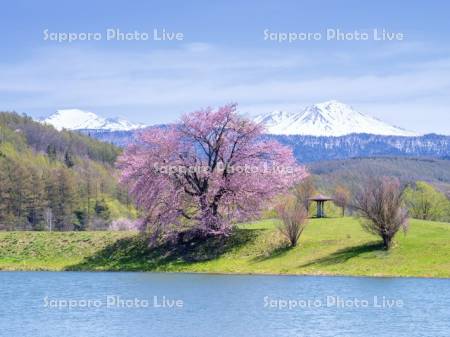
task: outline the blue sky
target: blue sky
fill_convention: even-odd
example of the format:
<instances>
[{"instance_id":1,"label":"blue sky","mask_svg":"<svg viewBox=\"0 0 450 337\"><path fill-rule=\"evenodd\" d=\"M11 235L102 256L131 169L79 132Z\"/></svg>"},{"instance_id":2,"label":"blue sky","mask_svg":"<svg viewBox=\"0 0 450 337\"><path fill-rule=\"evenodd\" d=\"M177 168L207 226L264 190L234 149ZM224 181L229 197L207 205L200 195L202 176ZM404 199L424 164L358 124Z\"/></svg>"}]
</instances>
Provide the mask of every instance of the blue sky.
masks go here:
<instances>
[{"instance_id":1,"label":"blue sky","mask_svg":"<svg viewBox=\"0 0 450 337\"><path fill-rule=\"evenodd\" d=\"M117 116L148 124L174 121L181 113L205 106L213 106L229 102L238 102L242 112L254 114L280 109L296 112L307 105L334 98L349 104L362 112L414 131L450 134L450 25L448 21L449 5L447 1L375 1L371 3L360 1L331 1L146 1L93 1L52 2L17 1L1 4L0 16L0 109L27 113L35 117L49 115L58 109L69 108L86 109L107 117ZM321 41L295 41L291 43L264 40L264 30L283 33L296 32L323 34ZM61 42L44 40L44 32L47 28L49 33L100 33L103 37L98 41ZM124 32L138 31L151 34L148 41L105 41L107 28L116 28ZM338 29L343 32L367 32L370 37L368 41L326 41L326 29ZM153 29L184 33L183 41L152 41ZM372 29L405 34L402 41L372 41Z\"/></svg>"}]
</instances>

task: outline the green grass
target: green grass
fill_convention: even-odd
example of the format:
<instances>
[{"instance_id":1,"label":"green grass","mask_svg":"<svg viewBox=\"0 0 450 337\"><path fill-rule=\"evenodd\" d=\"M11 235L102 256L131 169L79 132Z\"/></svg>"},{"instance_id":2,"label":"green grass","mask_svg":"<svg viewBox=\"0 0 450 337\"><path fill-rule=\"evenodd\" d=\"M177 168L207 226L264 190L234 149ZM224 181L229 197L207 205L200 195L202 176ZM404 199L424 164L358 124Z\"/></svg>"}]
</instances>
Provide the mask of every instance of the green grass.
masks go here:
<instances>
[{"instance_id":1,"label":"green grass","mask_svg":"<svg viewBox=\"0 0 450 337\"><path fill-rule=\"evenodd\" d=\"M357 220L350 218L311 219L301 238L299 246L291 249L287 248L283 239L275 228L276 224L275 220L264 220L239 226L233 235L225 239L211 239L200 241L191 241L178 246L168 245L149 249L145 237L128 232L77 232L59 233L37 232L0 232L0 270L102 270L194 272L227 273L305 274L314 275L405 276L428 277L450 277L450 224L415 220L411 220L409 234L400 233L396 236L394 247L388 252L382 249L378 238L363 231Z\"/></svg>"}]
</instances>

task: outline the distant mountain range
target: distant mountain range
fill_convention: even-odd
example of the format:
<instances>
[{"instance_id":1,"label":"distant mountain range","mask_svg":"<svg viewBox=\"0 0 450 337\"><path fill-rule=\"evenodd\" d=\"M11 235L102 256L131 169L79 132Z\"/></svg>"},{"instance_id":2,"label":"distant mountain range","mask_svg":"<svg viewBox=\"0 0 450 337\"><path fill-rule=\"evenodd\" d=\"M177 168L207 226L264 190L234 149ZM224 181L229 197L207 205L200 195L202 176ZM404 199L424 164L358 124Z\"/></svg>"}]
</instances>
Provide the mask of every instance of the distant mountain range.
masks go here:
<instances>
[{"instance_id":1,"label":"distant mountain range","mask_svg":"<svg viewBox=\"0 0 450 337\"><path fill-rule=\"evenodd\" d=\"M337 160L362 157L379 157L384 156L442 158L446 159L450 158L450 136L444 136L432 134L422 135L393 126L358 112L349 106L336 101L329 101L310 106L299 113L274 112L256 117L254 121L264 124L269 132L263 137L277 140L293 149L295 156L300 162L307 163L328 160ZM135 139L138 133L146 125L140 124L134 124L121 119L108 119L100 117L93 113L75 109L61 110L41 122L53 125L58 129L64 128L78 131L100 140L120 146L125 146Z\"/></svg>"},{"instance_id":2,"label":"distant mountain range","mask_svg":"<svg viewBox=\"0 0 450 337\"><path fill-rule=\"evenodd\" d=\"M350 106L334 100L309 106L297 113L293 113L281 111L275 111L254 117L255 122L264 124L269 134L284 135L338 136L348 135L354 133L363 133L381 135L414 136L419 134L393 126L379 120L363 114L355 110ZM137 124L118 118L103 118L92 112L76 109L67 109L58 111L42 121L53 126L59 130L63 129L76 130L129 131L144 128L145 124Z\"/></svg>"},{"instance_id":3,"label":"distant mountain range","mask_svg":"<svg viewBox=\"0 0 450 337\"><path fill-rule=\"evenodd\" d=\"M338 137L316 136L288 135L275 135L267 134L262 137L269 139L274 139L292 148L295 156L300 162L305 163L315 162L327 160L335 160L364 157L383 157L387 156L404 157L414 157L431 158L450 159L450 136L430 134L416 137L372 135L368 134L352 134ZM119 131L89 130L81 130L79 131L99 140L117 145L123 147L136 139L138 131Z\"/></svg>"},{"instance_id":4,"label":"distant mountain range","mask_svg":"<svg viewBox=\"0 0 450 337\"><path fill-rule=\"evenodd\" d=\"M383 157L387 156L406 157L439 158L447 159L450 154L450 136L431 134L413 137L397 136L389 136L365 134L352 134L338 137L314 136L307 136L293 135L289 136L281 135L266 135L266 137L277 140L293 149L295 157L301 162L314 162L328 160L335 160L364 157Z\"/></svg>"}]
</instances>

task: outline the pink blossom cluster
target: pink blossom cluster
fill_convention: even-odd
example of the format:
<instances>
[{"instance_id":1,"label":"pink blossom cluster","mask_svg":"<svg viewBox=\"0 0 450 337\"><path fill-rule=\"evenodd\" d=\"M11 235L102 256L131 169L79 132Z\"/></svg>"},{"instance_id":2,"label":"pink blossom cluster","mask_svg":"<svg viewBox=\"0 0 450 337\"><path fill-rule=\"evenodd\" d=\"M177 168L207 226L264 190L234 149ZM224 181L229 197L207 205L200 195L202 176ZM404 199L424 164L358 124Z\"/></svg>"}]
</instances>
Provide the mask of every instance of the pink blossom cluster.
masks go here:
<instances>
[{"instance_id":1,"label":"pink blossom cluster","mask_svg":"<svg viewBox=\"0 0 450 337\"><path fill-rule=\"evenodd\" d=\"M121 181L131 186L131 192L139 207L146 211L146 223L153 226L159 231L180 231L188 228L196 230L206 235L213 234L228 234L234 222L258 216L262 208L268 200L286 191L307 176L305 168L297 163L290 149L275 141L263 141L261 135L264 130L262 126L239 116L236 112L236 105L232 104L214 110L210 108L200 110L184 115L179 123L165 128L150 128L142 132L137 142L127 148L119 160L119 167L121 171ZM160 169L165 167L174 167L178 169ZM200 170L191 169L196 167L207 168ZM251 170L237 169L247 167Z\"/></svg>"}]
</instances>

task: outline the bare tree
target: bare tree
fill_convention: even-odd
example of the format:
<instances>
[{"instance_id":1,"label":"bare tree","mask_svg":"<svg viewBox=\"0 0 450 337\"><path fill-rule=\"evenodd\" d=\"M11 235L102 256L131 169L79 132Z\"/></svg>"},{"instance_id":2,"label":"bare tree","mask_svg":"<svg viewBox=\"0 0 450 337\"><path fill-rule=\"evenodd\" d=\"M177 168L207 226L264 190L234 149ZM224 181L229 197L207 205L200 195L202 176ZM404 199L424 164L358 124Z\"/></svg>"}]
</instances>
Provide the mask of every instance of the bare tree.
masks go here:
<instances>
[{"instance_id":1,"label":"bare tree","mask_svg":"<svg viewBox=\"0 0 450 337\"><path fill-rule=\"evenodd\" d=\"M385 249L389 250L392 244L392 240L397 232L402 229L406 232L408 225L408 218L407 211L403 206L403 190L400 186L398 179L389 177L383 177L381 178L373 178L369 180L361 190L357 193L353 206L364 220L361 224L365 230L382 238Z\"/></svg>"},{"instance_id":2,"label":"bare tree","mask_svg":"<svg viewBox=\"0 0 450 337\"><path fill-rule=\"evenodd\" d=\"M299 203L304 207L308 214L309 209L310 199L314 195L315 191L315 188L313 179L310 175L309 177L305 178L302 182L295 186L293 193L296 198L298 203Z\"/></svg>"},{"instance_id":3,"label":"bare tree","mask_svg":"<svg viewBox=\"0 0 450 337\"><path fill-rule=\"evenodd\" d=\"M301 235L303 231L306 226L307 215L308 215L304 205L298 203L295 197L290 197L285 200L281 203L276 206L276 210L281 222L278 228L282 234L284 236L288 239L291 247L296 246Z\"/></svg>"},{"instance_id":4,"label":"bare tree","mask_svg":"<svg viewBox=\"0 0 450 337\"><path fill-rule=\"evenodd\" d=\"M342 216L345 216L345 210L347 207L349 203L350 199L350 191L346 188L342 186L337 186L334 192L333 197L334 203L339 207L341 207L342 211Z\"/></svg>"},{"instance_id":5,"label":"bare tree","mask_svg":"<svg viewBox=\"0 0 450 337\"><path fill-rule=\"evenodd\" d=\"M45 221L47 225L48 230L51 231L52 231L53 219L53 213L51 208L46 208L44 214Z\"/></svg>"}]
</instances>

